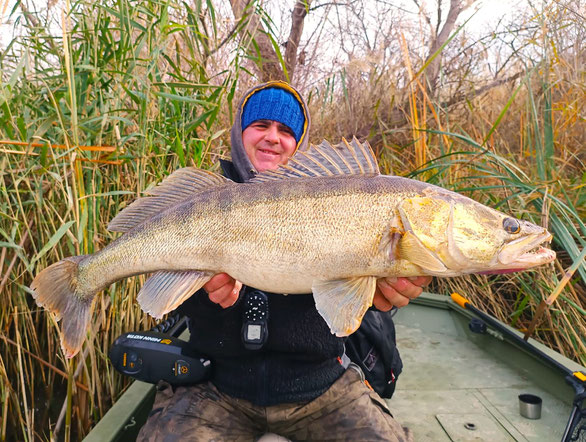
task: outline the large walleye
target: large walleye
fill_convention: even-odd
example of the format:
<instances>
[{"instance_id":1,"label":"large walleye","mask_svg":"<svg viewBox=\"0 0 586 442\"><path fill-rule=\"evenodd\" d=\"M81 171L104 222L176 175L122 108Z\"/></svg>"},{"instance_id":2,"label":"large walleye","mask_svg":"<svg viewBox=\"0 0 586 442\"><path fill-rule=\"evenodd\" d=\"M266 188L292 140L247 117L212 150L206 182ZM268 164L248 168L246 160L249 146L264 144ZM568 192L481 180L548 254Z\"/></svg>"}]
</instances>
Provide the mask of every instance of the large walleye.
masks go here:
<instances>
[{"instance_id":1,"label":"large walleye","mask_svg":"<svg viewBox=\"0 0 586 442\"><path fill-rule=\"evenodd\" d=\"M365 312L372 303L377 278L388 276L455 276L469 273L518 271L553 261L555 252L538 246L552 237L544 228L512 218L461 195L423 182L397 177L381 175L370 147L355 140L350 144L345 141L334 147L325 142L295 155L285 167L261 174L248 183L237 184L211 172L190 168L180 169L116 216L107 228L126 233L96 254L67 258L41 271L31 284L36 301L63 320L61 343L69 358L80 350L88 326L93 300L98 292L118 280L134 275L154 272L139 292L138 301L145 312L158 318L176 308L217 273L225 272L247 285L266 291L292 294L313 293L317 308L335 334L345 336L357 329Z\"/></svg>"}]
</instances>

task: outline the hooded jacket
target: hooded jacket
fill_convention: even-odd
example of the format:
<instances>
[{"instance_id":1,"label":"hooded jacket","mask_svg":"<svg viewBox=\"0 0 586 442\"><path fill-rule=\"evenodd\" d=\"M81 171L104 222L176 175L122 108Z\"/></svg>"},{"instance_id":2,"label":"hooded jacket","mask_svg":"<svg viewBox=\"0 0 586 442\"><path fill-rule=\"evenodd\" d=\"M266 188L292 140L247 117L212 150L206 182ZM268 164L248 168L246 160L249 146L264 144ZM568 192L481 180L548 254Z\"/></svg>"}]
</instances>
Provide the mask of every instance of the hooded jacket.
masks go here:
<instances>
[{"instance_id":1,"label":"hooded jacket","mask_svg":"<svg viewBox=\"0 0 586 442\"><path fill-rule=\"evenodd\" d=\"M248 99L257 92L263 89L279 87L291 93L299 102L304 113L305 121L303 132L300 139L297 144L297 150L303 150L307 148L308 142L308 136L311 124L309 112L306 103L296 89L284 82L280 81L273 81L256 86L246 92L239 103L231 131L231 154L234 174L235 172L238 178L237 182L244 182L254 177L257 173L249 158L245 151L242 140L242 127L241 122L243 109Z\"/></svg>"},{"instance_id":2,"label":"hooded jacket","mask_svg":"<svg viewBox=\"0 0 586 442\"><path fill-rule=\"evenodd\" d=\"M238 300L233 306L225 309L210 301L206 291L200 290L181 306L180 311L189 317L190 342L194 350L210 358L213 364L212 381L219 391L234 397L248 400L257 405L266 406L284 403L311 401L326 391L345 372L341 360L344 350L344 341L331 333L328 326L317 311L312 295L285 295L265 292L268 299L268 340L259 350L250 350L245 348L242 337L243 318L245 302L242 300L257 289L243 286ZM231 133L231 151L232 161L221 161L225 176L237 182L244 182L255 176L257 172L248 158L242 142L241 114L247 99L259 90L268 87L280 87L292 93L299 101L305 115L305 126L296 149L303 149L307 147L310 121L307 105L296 90L284 82L269 82L250 89L243 97L239 103Z\"/></svg>"}]
</instances>

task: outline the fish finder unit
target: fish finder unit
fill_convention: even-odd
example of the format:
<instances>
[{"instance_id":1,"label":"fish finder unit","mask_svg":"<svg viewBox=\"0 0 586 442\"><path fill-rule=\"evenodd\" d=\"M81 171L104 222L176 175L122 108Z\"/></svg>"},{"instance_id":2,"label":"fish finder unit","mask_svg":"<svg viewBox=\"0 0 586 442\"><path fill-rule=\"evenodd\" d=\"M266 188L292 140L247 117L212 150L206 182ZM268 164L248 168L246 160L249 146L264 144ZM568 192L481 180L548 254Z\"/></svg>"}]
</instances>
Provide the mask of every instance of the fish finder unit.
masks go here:
<instances>
[{"instance_id":1,"label":"fish finder unit","mask_svg":"<svg viewBox=\"0 0 586 442\"><path fill-rule=\"evenodd\" d=\"M244 300L242 333L241 337L245 348L249 350L260 350L264 345L268 338L268 320L269 316L268 301L267 295L260 291L256 290L246 294Z\"/></svg>"},{"instance_id":2,"label":"fish finder unit","mask_svg":"<svg viewBox=\"0 0 586 442\"><path fill-rule=\"evenodd\" d=\"M187 342L164 333L154 331L126 333L118 337L110 348L109 357L115 369L121 373L141 381L154 384L162 380L174 385L194 384L203 381L209 377L211 369L211 361L194 353Z\"/></svg>"}]
</instances>

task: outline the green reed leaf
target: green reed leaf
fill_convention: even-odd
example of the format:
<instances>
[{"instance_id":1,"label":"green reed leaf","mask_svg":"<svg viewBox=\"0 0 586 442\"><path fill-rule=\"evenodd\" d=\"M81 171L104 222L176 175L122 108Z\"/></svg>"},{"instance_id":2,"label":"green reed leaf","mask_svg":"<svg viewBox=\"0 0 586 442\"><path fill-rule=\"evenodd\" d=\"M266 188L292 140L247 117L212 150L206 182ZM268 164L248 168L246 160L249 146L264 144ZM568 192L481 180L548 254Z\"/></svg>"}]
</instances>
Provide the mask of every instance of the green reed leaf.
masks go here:
<instances>
[{"instance_id":1,"label":"green reed leaf","mask_svg":"<svg viewBox=\"0 0 586 442\"><path fill-rule=\"evenodd\" d=\"M67 232L69 229L75 222L74 220L65 223L53 234L49 240L43 247L38 254L34 256L33 260L31 262L31 266L40 260L47 252L55 247L55 246Z\"/></svg>"}]
</instances>

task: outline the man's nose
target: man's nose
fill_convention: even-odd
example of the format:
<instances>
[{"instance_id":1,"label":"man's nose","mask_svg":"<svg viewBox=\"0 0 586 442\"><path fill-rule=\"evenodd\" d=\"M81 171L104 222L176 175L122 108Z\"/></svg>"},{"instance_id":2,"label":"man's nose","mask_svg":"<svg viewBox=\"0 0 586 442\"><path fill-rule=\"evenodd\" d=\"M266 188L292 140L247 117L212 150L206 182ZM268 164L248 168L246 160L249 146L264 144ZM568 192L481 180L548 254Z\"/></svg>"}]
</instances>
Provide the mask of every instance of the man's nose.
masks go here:
<instances>
[{"instance_id":1,"label":"man's nose","mask_svg":"<svg viewBox=\"0 0 586 442\"><path fill-rule=\"evenodd\" d=\"M273 143L278 143L279 141L279 133L277 124L273 123L267 128L267 131L265 137L267 140Z\"/></svg>"}]
</instances>

